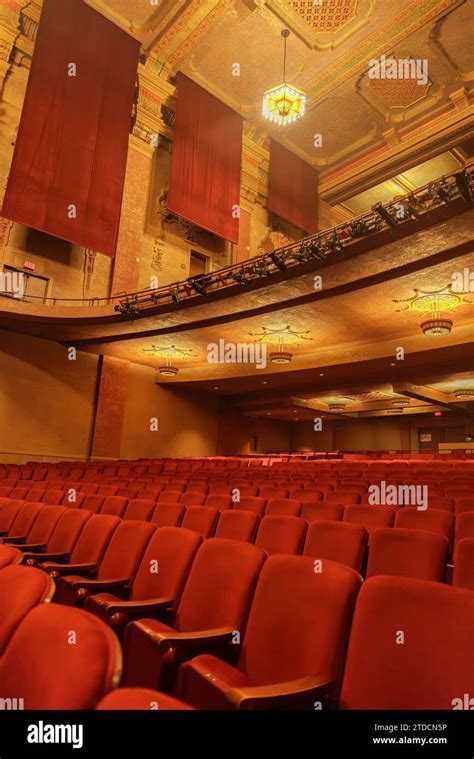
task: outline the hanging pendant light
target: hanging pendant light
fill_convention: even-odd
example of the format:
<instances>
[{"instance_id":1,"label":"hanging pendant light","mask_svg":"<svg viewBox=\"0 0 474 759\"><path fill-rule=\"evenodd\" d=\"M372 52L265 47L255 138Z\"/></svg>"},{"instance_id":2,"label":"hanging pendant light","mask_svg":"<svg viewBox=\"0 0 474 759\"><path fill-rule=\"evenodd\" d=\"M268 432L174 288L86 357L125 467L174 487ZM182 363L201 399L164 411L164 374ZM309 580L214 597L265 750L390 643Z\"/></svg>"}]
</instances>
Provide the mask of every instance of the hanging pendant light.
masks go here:
<instances>
[{"instance_id":1,"label":"hanging pendant light","mask_svg":"<svg viewBox=\"0 0 474 759\"><path fill-rule=\"evenodd\" d=\"M293 122L302 117L305 112L306 95L302 90L286 82L286 61L287 39L290 33L288 29L285 29L281 32L284 42L283 82L275 87L269 89L264 92L263 101L263 115L269 120L280 125L285 125Z\"/></svg>"}]
</instances>

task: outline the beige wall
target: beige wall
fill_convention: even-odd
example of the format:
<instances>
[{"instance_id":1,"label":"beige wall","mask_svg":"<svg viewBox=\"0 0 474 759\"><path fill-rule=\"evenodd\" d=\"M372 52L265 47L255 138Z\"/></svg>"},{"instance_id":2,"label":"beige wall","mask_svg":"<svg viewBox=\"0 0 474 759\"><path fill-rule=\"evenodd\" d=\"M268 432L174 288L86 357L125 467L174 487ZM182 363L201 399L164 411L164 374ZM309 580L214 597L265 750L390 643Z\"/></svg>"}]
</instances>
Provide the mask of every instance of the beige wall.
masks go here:
<instances>
[{"instance_id":1,"label":"beige wall","mask_svg":"<svg viewBox=\"0 0 474 759\"><path fill-rule=\"evenodd\" d=\"M153 457L202 456L215 455L216 449L218 415L217 399L207 399L203 396L174 391L155 384L155 371L148 367L130 363L122 437L121 458ZM150 431L150 420L154 418L158 419L158 431Z\"/></svg>"},{"instance_id":2,"label":"beige wall","mask_svg":"<svg viewBox=\"0 0 474 759\"><path fill-rule=\"evenodd\" d=\"M0 458L2 462L21 463L30 460L41 460L82 459L88 456L91 436L96 388L98 356L78 352L75 360L69 360L67 349L53 343L8 332L0 331Z\"/></svg>"},{"instance_id":3,"label":"beige wall","mask_svg":"<svg viewBox=\"0 0 474 759\"><path fill-rule=\"evenodd\" d=\"M312 423L302 423L294 424L291 438L292 450L338 450L349 451L372 450L398 450L404 447L403 442L407 436L402 435L402 428L399 420L391 419L373 419L346 420L337 423L333 422L324 423L321 432L314 432Z\"/></svg>"},{"instance_id":4,"label":"beige wall","mask_svg":"<svg viewBox=\"0 0 474 759\"><path fill-rule=\"evenodd\" d=\"M219 417L219 425L217 451L219 455L246 454L251 453L252 438L257 438L257 453L263 453L270 451L288 451L290 447L290 423L275 420L246 416L234 409L228 408L224 400L221 405Z\"/></svg>"}]
</instances>

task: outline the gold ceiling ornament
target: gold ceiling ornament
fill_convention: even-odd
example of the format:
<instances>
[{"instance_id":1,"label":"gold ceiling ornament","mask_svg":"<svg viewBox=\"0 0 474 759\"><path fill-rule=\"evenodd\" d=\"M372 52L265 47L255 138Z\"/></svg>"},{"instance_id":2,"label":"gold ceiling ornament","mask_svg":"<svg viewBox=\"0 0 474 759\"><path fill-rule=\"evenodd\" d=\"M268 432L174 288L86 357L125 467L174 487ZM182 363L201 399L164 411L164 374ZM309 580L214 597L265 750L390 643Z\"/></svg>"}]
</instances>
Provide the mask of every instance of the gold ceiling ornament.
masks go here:
<instances>
[{"instance_id":1,"label":"gold ceiling ornament","mask_svg":"<svg viewBox=\"0 0 474 759\"><path fill-rule=\"evenodd\" d=\"M290 33L288 29L283 29L281 33L284 41L283 82L280 84L265 91L263 97L263 115L270 121L280 125L285 125L293 122L302 117L305 112L306 96L302 90L286 82L286 69L287 39Z\"/></svg>"},{"instance_id":2,"label":"gold ceiling ornament","mask_svg":"<svg viewBox=\"0 0 474 759\"><path fill-rule=\"evenodd\" d=\"M168 346L157 346L152 344L151 349L143 349L143 352L150 353L158 357L166 359L166 364L162 366L158 367L159 374L166 376L176 376L179 370L178 368L171 363L173 359L184 359L194 357L196 354L191 350L181 349L172 344Z\"/></svg>"},{"instance_id":3,"label":"gold ceiling ornament","mask_svg":"<svg viewBox=\"0 0 474 759\"><path fill-rule=\"evenodd\" d=\"M453 327L453 321L447 317L443 316L443 312L454 312L454 309L460 305L471 303L466 296L454 292L449 285L438 290L430 291L414 288L414 295L410 298L394 300L394 302L403 304L399 311L415 311L429 316L429 318L423 321L420 325L422 332L427 335L436 336L449 334Z\"/></svg>"},{"instance_id":4,"label":"gold ceiling ornament","mask_svg":"<svg viewBox=\"0 0 474 759\"><path fill-rule=\"evenodd\" d=\"M455 390L454 394L456 398L456 399L463 400L474 400L474 388L462 388L458 390Z\"/></svg>"},{"instance_id":5,"label":"gold ceiling ornament","mask_svg":"<svg viewBox=\"0 0 474 759\"><path fill-rule=\"evenodd\" d=\"M277 346L277 350L269 354L269 358L273 363L286 364L291 362L293 355L290 351L285 350L285 346L297 343L302 340L310 340L305 335L309 334L309 329L303 332L294 330L288 325L286 327L278 328L264 327L261 333L249 333L251 336L256 338L258 342L273 344Z\"/></svg>"},{"instance_id":6,"label":"gold ceiling ornament","mask_svg":"<svg viewBox=\"0 0 474 759\"><path fill-rule=\"evenodd\" d=\"M329 410L335 413L345 412L346 406L344 403L329 403L328 406Z\"/></svg>"}]
</instances>

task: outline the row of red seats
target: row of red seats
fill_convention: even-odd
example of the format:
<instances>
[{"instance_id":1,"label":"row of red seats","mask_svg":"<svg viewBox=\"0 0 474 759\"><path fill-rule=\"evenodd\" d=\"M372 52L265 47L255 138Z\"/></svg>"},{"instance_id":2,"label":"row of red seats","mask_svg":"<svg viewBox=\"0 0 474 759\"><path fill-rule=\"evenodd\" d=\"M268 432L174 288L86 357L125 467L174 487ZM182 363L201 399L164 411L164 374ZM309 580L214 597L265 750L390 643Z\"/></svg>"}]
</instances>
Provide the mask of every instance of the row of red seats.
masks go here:
<instances>
[{"instance_id":1,"label":"row of red seats","mask_svg":"<svg viewBox=\"0 0 474 759\"><path fill-rule=\"evenodd\" d=\"M267 516L261 520L253 513L243 510L234 510L211 514L212 510L190 507L181 524L185 531L190 529L202 538L217 537L255 543L269 555L280 553L313 555L338 561L370 576L375 573L402 574L440 581L444 581L450 534L446 530L446 522L425 522L423 516L413 523L412 509L401 512L385 527L380 527L380 522L367 526L367 519L361 519L360 506L349 509L342 522L320 519L309 523L299 517ZM90 522L91 512L33 503L11 509L8 502L0 510L0 527L10 526L1 539L5 545L16 546L23 552L23 560L32 563L38 560L70 560L73 564L96 563L101 550L105 551L113 532L121 521L118 516L99 514ZM365 570L366 548L370 538L371 545L367 570ZM141 521L124 519L122 523L141 524ZM151 530L160 524L151 522ZM464 539L460 531L458 543ZM439 517L448 516L438 511Z\"/></svg>"},{"instance_id":2,"label":"row of red seats","mask_svg":"<svg viewBox=\"0 0 474 759\"><path fill-rule=\"evenodd\" d=\"M0 488L0 503L2 498L18 499L55 504L63 503L69 505L98 510L101 498L114 496L127 499L141 499L149 501L181 503L186 506L203 505L219 509L230 508L234 502L248 503L247 508L264 513L268 501L274 504L275 513L282 513L295 516L300 515L302 504L316 502L345 506L353 504L372 504L373 498L367 494L361 494L357 487L347 487L342 490L319 490L311 488L298 488L291 490L274 487L261 488L253 487L232 487L216 486L204 489L198 484L181 487L176 483L167 487L159 485L145 489L104 485L104 486L73 483L68 486L66 490L42 489L35 487ZM474 510L474 491L462 489L445 490L449 495L438 495L430 491L426 502L427 508L438 509L460 513ZM405 505L406 497L402 495L399 504L394 504L392 508L399 508Z\"/></svg>"},{"instance_id":3,"label":"row of red seats","mask_svg":"<svg viewBox=\"0 0 474 759\"><path fill-rule=\"evenodd\" d=\"M408 507L398 510L385 506L343 505L320 502L302 502L298 517L284 509L291 502L279 500L260 503L260 498L247 497L233 504L223 503L220 509L207 506L194 506L186 507L180 503L134 499L129 502L124 498L113 496L106 498L94 495L86 496L79 509L69 509L114 516L128 520L140 520L149 521L158 526L181 526L197 531L204 537L222 533L223 525L233 524L232 533L224 536L248 539L247 533L263 517L284 518L295 524L324 520L349 522L363 527L370 535L375 529L396 527L425 530L442 536L447 539L450 553L454 541L473 536L474 510L455 515L448 511L437 509L420 510ZM1 540L15 542L14 538L28 537L29 542L47 542L50 536L48 532L53 521L63 513L65 505L3 499L0 503L0 534L5 535ZM44 518L37 520L44 505L48 505L49 522ZM237 517L223 517L228 512L244 515ZM65 504L78 507L78 502Z\"/></svg>"},{"instance_id":4,"label":"row of red seats","mask_svg":"<svg viewBox=\"0 0 474 759\"><path fill-rule=\"evenodd\" d=\"M142 603L123 601L118 594L121 586L65 576L57 582L58 601L84 604L89 612L57 605L30 608L50 598L51 584L35 576L36 591L33 595L25 577L18 579L18 571L36 572L19 566L0 570L0 640L9 625L10 637L3 645L0 666L0 692L5 700L23 695L25 709L93 708L99 699L119 683L121 658L111 628L119 629L117 617L137 617L125 626L123 684L165 689L197 708L315 708L330 705L353 709L454 709L473 688L473 670L468 666L474 630L474 592L433 582L397 577L376 576L363 583L356 571L332 561L324 559L317 568L313 558L304 556L266 556L257 546L215 538L196 545L199 538L188 531L163 529L147 536L147 525L122 524L121 547L143 545L144 582L182 588ZM158 708L177 708L179 704L156 692L123 690L109 695L98 708ZM172 551L170 531L174 540L181 539L181 551ZM164 571L150 572L157 555ZM186 580L176 579L180 568L187 563ZM17 571L14 583L4 578L7 571ZM82 645L71 645L72 630Z\"/></svg>"}]
</instances>

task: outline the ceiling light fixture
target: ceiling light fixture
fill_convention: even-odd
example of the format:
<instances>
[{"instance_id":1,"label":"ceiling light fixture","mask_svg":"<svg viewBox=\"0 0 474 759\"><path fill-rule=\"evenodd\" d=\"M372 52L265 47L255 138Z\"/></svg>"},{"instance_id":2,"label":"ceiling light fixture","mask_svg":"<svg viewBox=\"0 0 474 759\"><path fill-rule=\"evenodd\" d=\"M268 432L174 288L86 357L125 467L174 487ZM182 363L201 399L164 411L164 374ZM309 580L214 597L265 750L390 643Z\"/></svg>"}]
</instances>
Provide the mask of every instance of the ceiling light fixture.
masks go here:
<instances>
[{"instance_id":1,"label":"ceiling light fixture","mask_svg":"<svg viewBox=\"0 0 474 759\"><path fill-rule=\"evenodd\" d=\"M454 394L457 399L464 400L474 400L474 389L465 388L461 388L463 389L456 390Z\"/></svg>"},{"instance_id":2,"label":"ceiling light fixture","mask_svg":"<svg viewBox=\"0 0 474 759\"><path fill-rule=\"evenodd\" d=\"M465 303L471 303L465 295L455 293L451 287L447 286L438 290L431 291L414 288L414 295L410 298L395 300L396 303L404 304L400 310L407 311L405 310L416 311L425 314L427 318L419 325L424 335L437 336L449 334L452 330L453 326L453 321L445 316L445 312L453 312L456 307Z\"/></svg>"},{"instance_id":3,"label":"ceiling light fixture","mask_svg":"<svg viewBox=\"0 0 474 759\"><path fill-rule=\"evenodd\" d=\"M167 376L176 376L179 370L178 368L171 365L171 359L167 359L167 361L166 366L162 366L158 368L158 372L162 375Z\"/></svg>"},{"instance_id":4,"label":"ceiling light fixture","mask_svg":"<svg viewBox=\"0 0 474 759\"><path fill-rule=\"evenodd\" d=\"M280 125L286 125L295 121L303 116L305 112L306 95L302 90L286 82L286 69L287 39L290 33L288 29L283 29L281 33L284 40L283 82L275 87L265 90L263 98L263 115L270 121Z\"/></svg>"},{"instance_id":5,"label":"ceiling light fixture","mask_svg":"<svg viewBox=\"0 0 474 759\"><path fill-rule=\"evenodd\" d=\"M424 335L436 336L449 334L452 330L453 326L452 320L447 319L437 318L435 315L432 319L425 321L420 324L420 327Z\"/></svg>"},{"instance_id":6,"label":"ceiling light fixture","mask_svg":"<svg viewBox=\"0 0 474 759\"><path fill-rule=\"evenodd\" d=\"M328 406L329 410L336 413L345 411L345 404L339 403L329 403Z\"/></svg>"}]
</instances>

